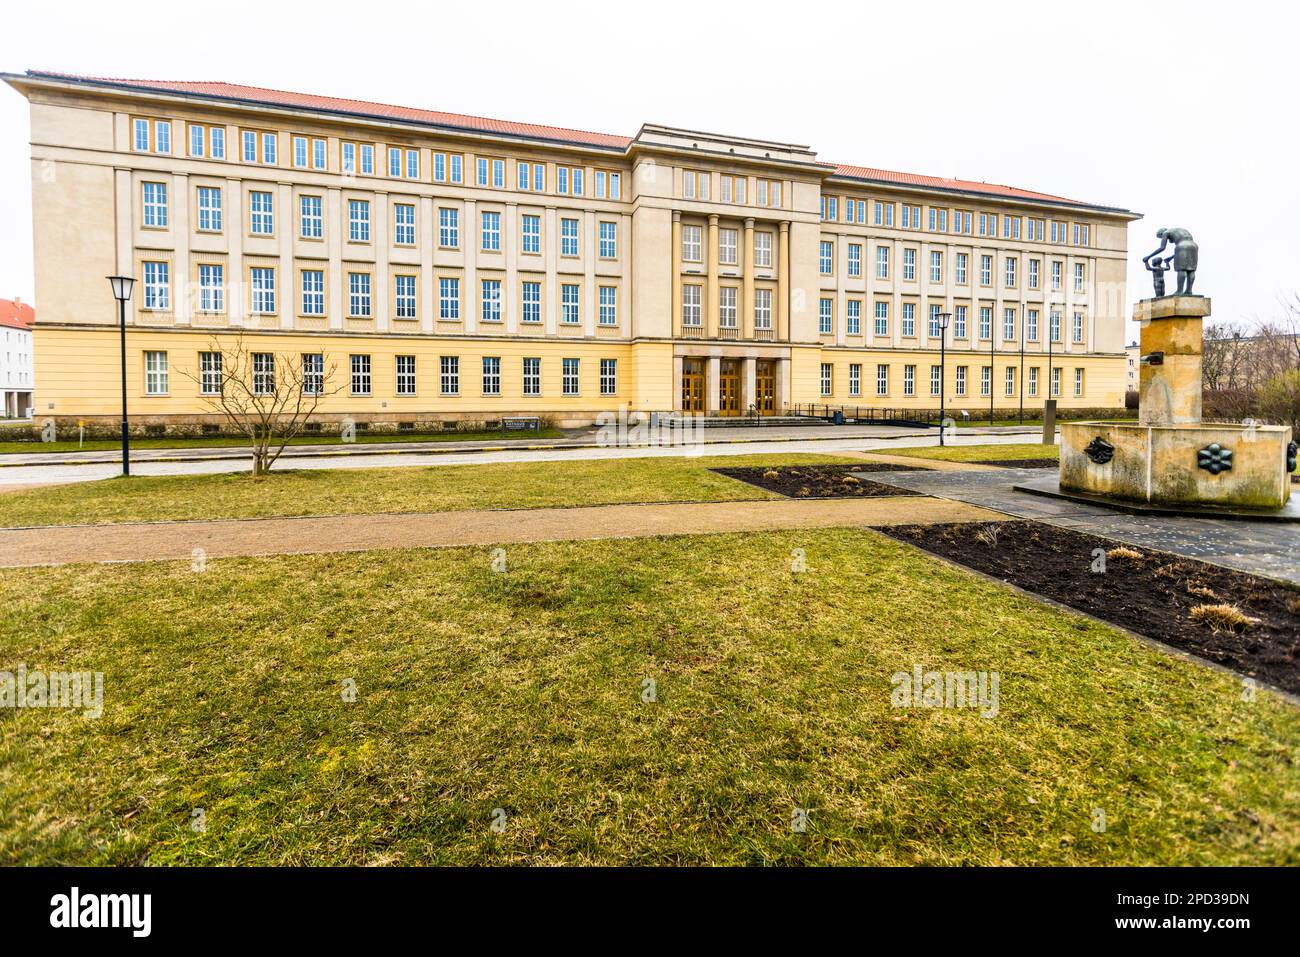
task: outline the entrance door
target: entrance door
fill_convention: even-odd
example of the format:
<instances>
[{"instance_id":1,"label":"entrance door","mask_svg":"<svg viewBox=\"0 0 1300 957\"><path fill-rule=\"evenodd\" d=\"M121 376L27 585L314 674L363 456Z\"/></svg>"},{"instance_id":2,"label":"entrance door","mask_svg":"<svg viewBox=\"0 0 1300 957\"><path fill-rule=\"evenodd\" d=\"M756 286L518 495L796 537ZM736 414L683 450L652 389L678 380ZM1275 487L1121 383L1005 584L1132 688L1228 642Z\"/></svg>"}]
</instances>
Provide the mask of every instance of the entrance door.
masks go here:
<instances>
[{"instance_id":1,"label":"entrance door","mask_svg":"<svg viewBox=\"0 0 1300 957\"><path fill-rule=\"evenodd\" d=\"M702 360L684 359L683 363L681 407L682 412L701 413L705 411L705 374Z\"/></svg>"},{"instance_id":2,"label":"entrance door","mask_svg":"<svg viewBox=\"0 0 1300 957\"><path fill-rule=\"evenodd\" d=\"M757 360L756 364L755 385L755 404L759 415L775 415L775 363L771 360Z\"/></svg>"},{"instance_id":3,"label":"entrance door","mask_svg":"<svg viewBox=\"0 0 1300 957\"><path fill-rule=\"evenodd\" d=\"M740 384L739 363L735 360L721 360L719 367L719 414L723 416L738 416L740 412Z\"/></svg>"}]
</instances>

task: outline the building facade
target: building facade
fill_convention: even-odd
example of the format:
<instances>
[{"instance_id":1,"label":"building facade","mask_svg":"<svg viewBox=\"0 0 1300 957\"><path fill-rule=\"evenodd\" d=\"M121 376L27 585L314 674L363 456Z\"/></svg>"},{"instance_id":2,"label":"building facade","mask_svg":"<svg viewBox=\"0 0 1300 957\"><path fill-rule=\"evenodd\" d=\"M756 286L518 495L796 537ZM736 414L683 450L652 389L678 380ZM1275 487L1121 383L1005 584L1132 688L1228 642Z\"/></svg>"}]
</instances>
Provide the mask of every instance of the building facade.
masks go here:
<instances>
[{"instance_id":1,"label":"building facade","mask_svg":"<svg viewBox=\"0 0 1300 957\"><path fill-rule=\"evenodd\" d=\"M34 380L33 349L33 327L36 317L33 308L16 297L12 300L0 299L0 394L3 400L0 410L0 416L7 418L27 418L32 416Z\"/></svg>"},{"instance_id":2,"label":"building facade","mask_svg":"<svg viewBox=\"0 0 1300 957\"><path fill-rule=\"evenodd\" d=\"M216 354L236 339L259 356L297 356L335 381L318 408L323 418L407 424L535 413L576 425L610 410L772 414L807 403L914 409L975 409L1038 407L1050 393L1064 407L1119 408L1125 391L1124 290L1128 211L1007 187L825 163L808 147L646 125L632 138L216 83L125 81L31 73L4 77L31 102L36 280L43 316L36 343L38 417L113 421L119 408L116 308L104 276L127 273L138 279L128 316L128 389L133 421L204 421L221 377ZM939 344L946 316L946 358L941 378Z\"/></svg>"}]
</instances>

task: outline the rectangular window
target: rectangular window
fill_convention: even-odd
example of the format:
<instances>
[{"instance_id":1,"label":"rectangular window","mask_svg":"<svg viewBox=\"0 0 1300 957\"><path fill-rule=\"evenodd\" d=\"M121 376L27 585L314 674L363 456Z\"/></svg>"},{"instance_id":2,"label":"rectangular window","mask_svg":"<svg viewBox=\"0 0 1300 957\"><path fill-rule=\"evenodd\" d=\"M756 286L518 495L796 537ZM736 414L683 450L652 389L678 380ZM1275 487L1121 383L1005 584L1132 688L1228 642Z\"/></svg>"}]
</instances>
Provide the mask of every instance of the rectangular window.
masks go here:
<instances>
[{"instance_id":1,"label":"rectangular window","mask_svg":"<svg viewBox=\"0 0 1300 957\"><path fill-rule=\"evenodd\" d=\"M928 227L930 231L943 232L947 232L948 210L932 207L930 206Z\"/></svg>"},{"instance_id":2,"label":"rectangular window","mask_svg":"<svg viewBox=\"0 0 1300 957\"><path fill-rule=\"evenodd\" d=\"M389 147L388 152L388 176L395 178L400 178L402 174L402 149L394 147Z\"/></svg>"},{"instance_id":3,"label":"rectangular window","mask_svg":"<svg viewBox=\"0 0 1300 957\"><path fill-rule=\"evenodd\" d=\"M598 254L600 258L612 259L617 257L617 224L613 222L603 222L599 222Z\"/></svg>"},{"instance_id":4,"label":"rectangular window","mask_svg":"<svg viewBox=\"0 0 1300 957\"><path fill-rule=\"evenodd\" d=\"M754 291L755 301L754 325L755 329L772 330L772 290L759 288Z\"/></svg>"},{"instance_id":5,"label":"rectangular window","mask_svg":"<svg viewBox=\"0 0 1300 957\"><path fill-rule=\"evenodd\" d=\"M722 175L720 179L720 201L739 204L746 204L746 192L747 178L742 176Z\"/></svg>"},{"instance_id":6,"label":"rectangular window","mask_svg":"<svg viewBox=\"0 0 1300 957\"><path fill-rule=\"evenodd\" d=\"M1039 367L1032 367L1027 371L1029 372L1028 385L1028 393L1030 397L1037 397L1039 384Z\"/></svg>"},{"instance_id":7,"label":"rectangular window","mask_svg":"<svg viewBox=\"0 0 1300 957\"><path fill-rule=\"evenodd\" d=\"M719 229L719 263L726 265L738 265L738 231L730 228Z\"/></svg>"},{"instance_id":8,"label":"rectangular window","mask_svg":"<svg viewBox=\"0 0 1300 957\"><path fill-rule=\"evenodd\" d=\"M846 303L846 334L852 336L857 336L861 334L861 309L862 305L861 300L853 299L849 299Z\"/></svg>"},{"instance_id":9,"label":"rectangular window","mask_svg":"<svg viewBox=\"0 0 1300 957\"><path fill-rule=\"evenodd\" d=\"M1085 265L1082 263L1074 263L1074 291L1077 293L1083 293L1085 284Z\"/></svg>"},{"instance_id":10,"label":"rectangular window","mask_svg":"<svg viewBox=\"0 0 1300 957\"><path fill-rule=\"evenodd\" d=\"M1039 273L1040 261L1036 259L1030 259L1028 262L1028 287L1031 289L1039 289Z\"/></svg>"},{"instance_id":11,"label":"rectangular window","mask_svg":"<svg viewBox=\"0 0 1300 957\"><path fill-rule=\"evenodd\" d=\"M754 258L755 266L759 268L772 268L773 233L768 232L754 232Z\"/></svg>"},{"instance_id":12,"label":"rectangular window","mask_svg":"<svg viewBox=\"0 0 1300 957\"><path fill-rule=\"evenodd\" d=\"M1016 240L1020 239L1021 231L1021 217L1017 216L1003 216L1003 238Z\"/></svg>"},{"instance_id":13,"label":"rectangular window","mask_svg":"<svg viewBox=\"0 0 1300 957\"><path fill-rule=\"evenodd\" d=\"M327 141L322 138L312 139L312 168L316 170L325 170L327 165Z\"/></svg>"},{"instance_id":14,"label":"rectangular window","mask_svg":"<svg viewBox=\"0 0 1300 957\"><path fill-rule=\"evenodd\" d=\"M1052 342L1061 342L1061 313L1053 309L1049 314L1049 335Z\"/></svg>"},{"instance_id":15,"label":"rectangular window","mask_svg":"<svg viewBox=\"0 0 1300 957\"><path fill-rule=\"evenodd\" d=\"M188 128L189 132L189 152L190 156L201 157L205 155L205 130L204 126L191 124Z\"/></svg>"},{"instance_id":16,"label":"rectangular window","mask_svg":"<svg viewBox=\"0 0 1300 957\"><path fill-rule=\"evenodd\" d=\"M541 283L536 281L526 281L522 283L521 292L522 309L521 322L535 324L541 322Z\"/></svg>"},{"instance_id":17,"label":"rectangular window","mask_svg":"<svg viewBox=\"0 0 1300 957\"><path fill-rule=\"evenodd\" d=\"M940 365L931 365L930 370L930 396L939 396L941 391L942 382L941 373L942 371Z\"/></svg>"},{"instance_id":18,"label":"rectangular window","mask_svg":"<svg viewBox=\"0 0 1300 957\"><path fill-rule=\"evenodd\" d=\"M459 356L440 356L440 394L446 396L459 395Z\"/></svg>"},{"instance_id":19,"label":"rectangular window","mask_svg":"<svg viewBox=\"0 0 1300 957\"><path fill-rule=\"evenodd\" d=\"M541 395L541 388L540 357L525 357L523 361L522 382L522 392L523 396L535 397Z\"/></svg>"},{"instance_id":20,"label":"rectangular window","mask_svg":"<svg viewBox=\"0 0 1300 957\"><path fill-rule=\"evenodd\" d=\"M349 229L349 238L350 242L366 243L370 242L370 202L363 200L352 199L348 201Z\"/></svg>"},{"instance_id":21,"label":"rectangular window","mask_svg":"<svg viewBox=\"0 0 1300 957\"><path fill-rule=\"evenodd\" d=\"M319 353L302 354L302 393L309 395L318 395L323 392L324 380L324 355Z\"/></svg>"},{"instance_id":22,"label":"rectangular window","mask_svg":"<svg viewBox=\"0 0 1300 957\"><path fill-rule=\"evenodd\" d=\"M565 324L578 324L580 320L579 305L579 286L575 284L561 284L561 322Z\"/></svg>"},{"instance_id":23,"label":"rectangular window","mask_svg":"<svg viewBox=\"0 0 1300 957\"><path fill-rule=\"evenodd\" d=\"M831 275L833 271L833 267L834 247L832 242L824 240L820 242L820 252L819 257L820 273L823 275Z\"/></svg>"},{"instance_id":24,"label":"rectangular window","mask_svg":"<svg viewBox=\"0 0 1300 957\"><path fill-rule=\"evenodd\" d=\"M617 326L617 287L611 286L600 286L598 292L598 323L602 326Z\"/></svg>"},{"instance_id":25,"label":"rectangular window","mask_svg":"<svg viewBox=\"0 0 1300 957\"><path fill-rule=\"evenodd\" d=\"M200 395L219 395L222 391L222 366L223 358L220 352L203 351L199 353L200 365Z\"/></svg>"},{"instance_id":26,"label":"rectangular window","mask_svg":"<svg viewBox=\"0 0 1300 957\"><path fill-rule=\"evenodd\" d=\"M396 245L414 246L416 241L415 222L415 206L411 204L397 203L394 207L394 241Z\"/></svg>"},{"instance_id":27,"label":"rectangular window","mask_svg":"<svg viewBox=\"0 0 1300 957\"><path fill-rule=\"evenodd\" d=\"M921 229L921 207L917 205L902 204L902 227L906 229Z\"/></svg>"},{"instance_id":28,"label":"rectangular window","mask_svg":"<svg viewBox=\"0 0 1300 957\"><path fill-rule=\"evenodd\" d=\"M168 391L168 357L166 351L145 351L145 386L146 395L166 395Z\"/></svg>"},{"instance_id":29,"label":"rectangular window","mask_svg":"<svg viewBox=\"0 0 1300 957\"><path fill-rule=\"evenodd\" d=\"M889 309L889 305L888 301L882 300L875 301L874 310L875 321L874 332L875 336L880 337L888 336Z\"/></svg>"},{"instance_id":30,"label":"rectangular window","mask_svg":"<svg viewBox=\"0 0 1300 957\"><path fill-rule=\"evenodd\" d=\"M905 248L903 251L903 279L906 281L914 281L916 277L916 250L911 248Z\"/></svg>"},{"instance_id":31,"label":"rectangular window","mask_svg":"<svg viewBox=\"0 0 1300 957\"><path fill-rule=\"evenodd\" d=\"M987 397L991 395L992 367L988 366L981 366L981 395Z\"/></svg>"},{"instance_id":32,"label":"rectangular window","mask_svg":"<svg viewBox=\"0 0 1300 957\"><path fill-rule=\"evenodd\" d=\"M144 291L142 307L147 310L166 310L170 308L169 263L152 261L143 263L143 285Z\"/></svg>"},{"instance_id":33,"label":"rectangular window","mask_svg":"<svg viewBox=\"0 0 1300 957\"><path fill-rule=\"evenodd\" d=\"M484 211L481 215L481 249L484 251L499 252L501 247L500 224L500 212Z\"/></svg>"},{"instance_id":34,"label":"rectangular window","mask_svg":"<svg viewBox=\"0 0 1300 957\"><path fill-rule=\"evenodd\" d=\"M856 363L849 364L849 373L848 392L851 397L856 397L861 395L861 365Z\"/></svg>"},{"instance_id":35,"label":"rectangular window","mask_svg":"<svg viewBox=\"0 0 1300 957\"><path fill-rule=\"evenodd\" d=\"M264 132L261 134L262 146L262 163L266 165L274 165L278 162L277 158L278 142L278 135L274 133Z\"/></svg>"},{"instance_id":36,"label":"rectangular window","mask_svg":"<svg viewBox=\"0 0 1300 957\"><path fill-rule=\"evenodd\" d=\"M1017 270L1017 259L1014 257L1005 257L1005 284L1008 288L1016 286Z\"/></svg>"},{"instance_id":37,"label":"rectangular window","mask_svg":"<svg viewBox=\"0 0 1300 957\"><path fill-rule=\"evenodd\" d=\"M168 224L167 184L155 182L143 182L142 187L142 203L143 225L147 228L166 228Z\"/></svg>"},{"instance_id":38,"label":"rectangular window","mask_svg":"<svg viewBox=\"0 0 1300 957\"><path fill-rule=\"evenodd\" d=\"M928 334L930 338L939 338L942 333L940 316L942 307L939 303L929 303L928 330Z\"/></svg>"},{"instance_id":39,"label":"rectangular window","mask_svg":"<svg viewBox=\"0 0 1300 957\"><path fill-rule=\"evenodd\" d=\"M955 280L957 284L963 285L967 283L968 274L967 270L968 266L968 254L964 253L956 253L955 276Z\"/></svg>"},{"instance_id":40,"label":"rectangular window","mask_svg":"<svg viewBox=\"0 0 1300 957\"><path fill-rule=\"evenodd\" d=\"M401 274L394 277L395 297L394 302L396 319L417 319L416 276Z\"/></svg>"},{"instance_id":41,"label":"rectangular window","mask_svg":"<svg viewBox=\"0 0 1300 957\"><path fill-rule=\"evenodd\" d=\"M155 139L155 151L159 153L167 154L171 152L171 121L157 120L154 125ZM1076 236L1078 228L1076 225Z\"/></svg>"},{"instance_id":42,"label":"rectangular window","mask_svg":"<svg viewBox=\"0 0 1300 957\"><path fill-rule=\"evenodd\" d=\"M905 337L911 337L915 336L915 303L902 303L902 313L901 334Z\"/></svg>"},{"instance_id":43,"label":"rectangular window","mask_svg":"<svg viewBox=\"0 0 1300 957\"><path fill-rule=\"evenodd\" d=\"M300 199L300 237L306 239L320 239L323 235L323 211L322 200L321 196L303 195Z\"/></svg>"},{"instance_id":44,"label":"rectangular window","mask_svg":"<svg viewBox=\"0 0 1300 957\"><path fill-rule=\"evenodd\" d=\"M877 364L877 396L887 396L889 388L889 366L886 364Z\"/></svg>"},{"instance_id":45,"label":"rectangular window","mask_svg":"<svg viewBox=\"0 0 1300 957\"><path fill-rule=\"evenodd\" d=\"M684 284L682 288L683 292L683 302L682 307L683 325L689 327L698 327L702 326L701 285Z\"/></svg>"},{"instance_id":46,"label":"rectangular window","mask_svg":"<svg viewBox=\"0 0 1300 957\"><path fill-rule=\"evenodd\" d=\"M1051 287L1053 291L1061 289L1062 275L1062 265L1061 261L1052 261L1051 266Z\"/></svg>"},{"instance_id":47,"label":"rectangular window","mask_svg":"<svg viewBox=\"0 0 1300 957\"><path fill-rule=\"evenodd\" d=\"M371 318L371 275L367 272L350 272L348 276L349 295L348 316L355 318Z\"/></svg>"},{"instance_id":48,"label":"rectangular window","mask_svg":"<svg viewBox=\"0 0 1300 957\"><path fill-rule=\"evenodd\" d=\"M354 396L368 396L371 392L371 357L367 355L353 354L350 357L350 393Z\"/></svg>"},{"instance_id":49,"label":"rectangular window","mask_svg":"<svg viewBox=\"0 0 1300 957\"><path fill-rule=\"evenodd\" d=\"M308 164L309 154L307 138L302 136L292 136L292 163L295 168L306 168Z\"/></svg>"},{"instance_id":50,"label":"rectangular window","mask_svg":"<svg viewBox=\"0 0 1300 957\"><path fill-rule=\"evenodd\" d=\"M904 365L904 371L903 392L904 396L911 396L915 395L915 377L916 365Z\"/></svg>"},{"instance_id":51,"label":"rectangular window","mask_svg":"<svg viewBox=\"0 0 1300 957\"><path fill-rule=\"evenodd\" d=\"M396 387L395 391L397 396L413 396L417 394L416 357L412 355L397 355L395 359Z\"/></svg>"},{"instance_id":52,"label":"rectangular window","mask_svg":"<svg viewBox=\"0 0 1300 957\"><path fill-rule=\"evenodd\" d=\"M304 316L313 316L317 317L325 315L324 283L324 270L303 270L300 275L301 293L301 311Z\"/></svg>"},{"instance_id":53,"label":"rectangular window","mask_svg":"<svg viewBox=\"0 0 1300 957\"><path fill-rule=\"evenodd\" d=\"M954 338L963 339L967 337L967 321L968 307L965 305L956 305L954 308L953 331Z\"/></svg>"},{"instance_id":54,"label":"rectangular window","mask_svg":"<svg viewBox=\"0 0 1300 957\"><path fill-rule=\"evenodd\" d=\"M883 203L878 201L874 203L874 222L876 226L892 227L894 224L895 203Z\"/></svg>"},{"instance_id":55,"label":"rectangular window","mask_svg":"<svg viewBox=\"0 0 1300 957\"><path fill-rule=\"evenodd\" d=\"M252 383L254 395L271 395L275 393L276 386L275 379L275 357L273 353L261 352L254 352L252 356Z\"/></svg>"},{"instance_id":56,"label":"rectangular window","mask_svg":"<svg viewBox=\"0 0 1300 957\"><path fill-rule=\"evenodd\" d=\"M943 275L943 269L942 265L943 259L943 253L940 251L931 251L930 260L930 279L932 283L938 283L942 282Z\"/></svg>"},{"instance_id":57,"label":"rectangular window","mask_svg":"<svg viewBox=\"0 0 1300 957\"><path fill-rule=\"evenodd\" d=\"M579 358L563 358L562 363L562 393L566 396L577 396L579 392L580 376L579 377L580 363Z\"/></svg>"},{"instance_id":58,"label":"rectangular window","mask_svg":"<svg viewBox=\"0 0 1300 957\"><path fill-rule=\"evenodd\" d=\"M132 141L132 150L142 152L148 152L150 147L150 125L148 119L137 118L132 121L133 132Z\"/></svg>"},{"instance_id":59,"label":"rectangular window","mask_svg":"<svg viewBox=\"0 0 1300 957\"><path fill-rule=\"evenodd\" d=\"M579 223L577 219L571 218L561 218L561 244L560 255L566 257L577 257L579 253Z\"/></svg>"},{"instance_id":60,"label":"rectangular window","mask_svg":"<svg viewBox=\"0 0 1300 957\"><path fill-rule=\"evenodd\" d=\"M719 328L736 329L738 322L738 288L731 286L724 286L719 288Z\"/></svg>"},{"instance_id":61,"label":"rectangular window","mask_svg":"<svg viewBox=\"0 0 1300 957\"><path fill-rule=\"evenodd\" d=\"M822 220L833 221L838 220L838 197L821 196Z\"/></svg>"},{"instance_id":62,"label":"rectangular window","mask_svg":"<svg viewBox=\"0 0 1300 957\"><path fill-rule=\"evenodd\" d=\"M986 306L981 306L979 313L979 338L984 339L990 339L992 336L992 307Z\"/></svg>"},{"instance_id":63,"label":"rectangular window","mask_svg":"<svg viewBox=\"0 0 1300 957\"><path fill-rule=\"evenodd\" d=\"M1039 337L1039 309L1029 308L1026 314L1026 341L1037 342Z\"/></svg>"},{"instance_id":64,"label":"rectangular window","mask_svg":"<svg viewBox=\"0 0 1300 957\"><path fill-rule=\"evenodd\" d=\"M605 396L612 396L617 394L617 360L610 358L602 358L599 363L600 379L600 395Z\"/></svg>"},{"instance_id":65,"label":"rectangular window","mask_svg":"<svg viewBox=\"0 0 1300 957\"><path fill-rule=\"evenodd\" d=\"M502 321L501 304L501 281L494 279L483 279L481 283L481 321L485 323L498 323Z\"/></svg>"},{"instance_id":66,"label":"rectangular window","mask_svg":"<svg viewBox=\"0 0 1300 957\"><path fill-rule=\"evenodd\" d=\"M199 281L199 311L207 313L224 313L224 266L220 264L200 264L198 269Z\"/></svg>"},{"instance_id":67,"label":"rectangular window","mask_svg":"<svg viewBox=\"0 0 1300 957\"><path fill-rule=\"evenodd\" d=\"M1072 319L1072 341L1077 344L1083 342L1084 322L1083 312L1074 312Z\"/></svg>"},{"instance_id":68,"label":"rectangular window","mask_svg":"<svg viewBox=\"0 0 1300 957\"><path fill-rule=\"evenodd\" d=\"M681 230L681 240L682 244L681 257L684 262L702 262L702 227L694 225L682 225Z\"/></svg>"},{"instance_id":69,"label":"rectangular window","mask_svg":"<svg viewBox=\"0 0 1300 957\"><path fill-rule=\"evenodd\" d=\"M833 367L831 363L820 363L820 395L824 397L833 395Z\"/></svg>"},{"instance_id":70,"label":"rectangular window","mask_svg":"<svg viewBox=\"0 0 1300 957\"><path fill-rule=\"evenodd\" d=\"M964 397L967 393L967 366L957 366L955 376L955 394L959 397Z\"/></svg>"},{"instance_id":71,"label":"rectangular window","mask_svg":"<svg viewBox=\"0 0 1300 957\"><path fill-rule=\"evenodd\" d=\"M345 176L357 174L357 144L349 142L342 142L340 148L340 167L341 171Z\"/></svg>"},{"instance_id":72,"label":"rectangular window","mask_svg":"<svg viewBox=\"0 0 1300 957\"><path fill-rule=\"evenodd\" d=\"M819 333L822 335L828 335L833 333L833 303L831 299L822 297L819 301Z\"/></svg>"},{"instance_id":73,"label":"rectangular window","mask_svg":"<svg viewBox=\"0 0 1300 957\"><path fill-rule=\"evenodd\" d=\"M848 245L848 276L854 278L861 277L862 247L860 244L854 244L852 243Z\"/></svg>"},{"instance_id":74,"label":"rectangular window","mask_svg":"<svg viewBox=\"0 0 1300 957\"><path fill-rule=\"evenodd\" d=\"M1053 367L1051 370L1051 393L1053 397L1059 397L1061 390L1061 375L1062 369L1059 367Z\"/></svg>"},{"instance_id":75,"label":"rectangular window","mask_svg":"<svg viewBox=\"0 0 1300 957\"><path fill-rule=\"evenodd\" d=\"M991 285L992 255L982 255L980 263L980 285L987 286Z\"/></svg>"},{"instance_id":76,"label":"rectangular window","mask_svg":"<svg viewBox=\"0 0 1300 957\"><path fill-rule=\"evenodd\" d=\"M198 230L206 232L220 232L223 227L222 190L218 187L209 187L199 186L197 192Z\"/></svg>"},{"instance_id":77,"label":"rectangular window","mask_svg":"<svg viewBox=\"0 0 1300 957\"><path fill-rule=\"evenodd\" d=\"M250 234L257 236L270 236L274 234L273 194L269 191L252 190L249 194L250 224Z\"/></svg>"},{"instance_id":78,"label":"rectangular window","mask_svg":"<svg viewBox=\"0 0 1300 957\"><path fill-rule=\"evenodd\" d=\"M486 396L495 396L501 394L501 362L500 357L482 357L482 394Z\"/></svg>"},{"instance_id":79,"label":"rectangular window","mask_svg":"<svg viewBox=\"0 0 1300 957\"><path fill-rule=\"evenodd\" d=\"M459 210L454 208L439 208L439 245L444 248L459 248Z\"/></svg>"},{"instance_id":80,"label":"rectangular window","mask_svg":"<svg viewBox=\"0 0 1300 957\"><path fill-rule=\"evenodd\" d=\"M257 162L257 135L254 131L243 130L241 132L242 162L251 164Z\"/></svg>"},{"instance_id":81,"label":"rectangular window","mask_svg":"<svg viewBox=\"0 0 1300 957\"><path fill-rule=\"evenodd\" d=\"M1016 366L1008 366L1005 371L1005 385L1004 390L1006 396L1014 396L1016 393Z\"/></svg>"},{"instance_id":82,"label":"rectangular window","mask_svg":"<svg viewBox=\"0 0 1300 957\"><path fill-rule=\"evenodd\" d=\"M541 216L532 214L526 214L522 216L521 227L521 252L528 254L540 254L540 236Z\"/></svg>"},{"instance_id":83,"label":"rectangular window","mask_svg":"<svg viewBox=\"0 0 1300 957\"><path fill-rule=\"evenodd\" d=\"M439 320L444 321L458 322L460 318L460 278L448 277L440 277L439 284Z\"/></svg>"},{"instance_id":84,"label":"rectangular window","mask_svg":"<svg viewBox=\"0 0 1300 957\"><path fill-rule=\"evenodd\" d=\"M1084 393L1084 369L1077 367L1074 370L1074 396L1081 397Z\"/></svg>"},{"instance_id":85,"label":"rectangular window","mask_svg":"<svg viewBox=\"0 0 1300 957\"><path fill-rule=\"evenodd\" d=\"M878 246L876 260L876 278L884 280L889 278L889 255L890 249L886 246Z\"/></svg>"},{"instance_id":86,"label":"rectangular window","mask_svg":"<svg viewBox=\"0 0 1300 957\"><path fill-rule=\"evenodd\" d=\"M1016 337L1016 310L1012 307L1006 307L1004 310L1004 341L1014 341Z\"/></svg>"}]
</instances>

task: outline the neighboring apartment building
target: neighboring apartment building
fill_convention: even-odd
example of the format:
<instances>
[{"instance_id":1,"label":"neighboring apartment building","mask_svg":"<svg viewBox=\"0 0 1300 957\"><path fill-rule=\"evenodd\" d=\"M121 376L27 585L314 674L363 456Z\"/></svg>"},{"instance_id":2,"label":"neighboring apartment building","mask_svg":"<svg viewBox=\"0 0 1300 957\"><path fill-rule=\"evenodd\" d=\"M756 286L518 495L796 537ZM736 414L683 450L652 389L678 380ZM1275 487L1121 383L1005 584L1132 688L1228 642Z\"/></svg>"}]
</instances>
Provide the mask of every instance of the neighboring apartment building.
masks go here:
<instances>
[{"instance_id":1,"label":"neighboring apartment building","mask_svg":"<svg viewBox=\"0 0 1300 957\"><path fill-rule=\"evenodd\" d=\"M0 415L6 418L23 418L32 416L34 382L33 341L34 309L16 297L12 300L0 299L0 387L3 397Z\"/></svg>"},{"instance_id":2,"label":"neighboring apartment building","mask_svg":"<svg viewBox=\"0 0 1300 957\"><path fill-rule=\"evenodd\" d=\"M127 272L139 280L129 309L128 386L133 418L187 420L206 411L194 374L210 392L220 380L210 343L241 330L250 349L336 367L343 389L322 401L322 416L384 422L546 414L574 424L609 409L775 414L795 402L934 409L940 403L938 315L949 313L945 390L948 408L1037 405L1051 393L1066 407L1119 407L1124 402L1125 241L1134 213L1014 188L824 163L807 147L646 125L632 138L217 83L107 80L33 72L3 77L31 101L37 289L43 316L38 335L39 416L113 419L118 413L116 308L104 276Z\"/></svg>"},{"instance_id":3,"label":"neighboring apartment building","mask_svg":"<svg viewBox=\"0 0 1300 957\"><path fill-rule=\"evenodd\" d=\"M1125 346L1127 375L1126 382L1126 390L1133 392L1138 391L1140 380L1140 345L1136 342L1132 342Z\"/></svg>"}]
</instances>

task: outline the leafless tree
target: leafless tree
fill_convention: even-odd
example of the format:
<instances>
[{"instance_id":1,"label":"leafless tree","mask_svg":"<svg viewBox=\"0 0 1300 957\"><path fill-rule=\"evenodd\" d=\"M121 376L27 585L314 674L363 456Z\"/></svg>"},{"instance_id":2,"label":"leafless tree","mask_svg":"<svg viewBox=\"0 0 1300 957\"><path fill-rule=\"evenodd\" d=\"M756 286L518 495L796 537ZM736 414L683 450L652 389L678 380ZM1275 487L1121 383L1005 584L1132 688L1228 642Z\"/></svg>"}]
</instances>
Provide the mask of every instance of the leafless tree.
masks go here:
<instances>
[{"instance_id":1,"label":"leafless tree","mask_svg":"<svg viewBox=\"0 0 1300 957\"><path fill-rule=\"evenodd\" d=\"M1246 387L1248 340L1244 340L1245 332L1238 323L1212 323L1205 328L1203 334L1202 376L1204 388L1212 391L1240 389Z\"/></svg>"},{"instance_id":2,"label":"leafless tree","mask_svg":"<svg viewBox=\"0 0 1300 957\"><path fill-rule=\"evenodd\" d=\"M253 456L253 479L259 479L266 475L292 439L299 435L323 398L339 391L343 387L330 385L337 367L333 365L326 367L323 353L308 357L295 353L275 353L250 349L241 332L224 347L214 338L209 347L209 365L196 370L180 369L182 376L197 384L200 399L213 411L223 415L235 430L249 437Z\"/></svg>"}]
</instances>

